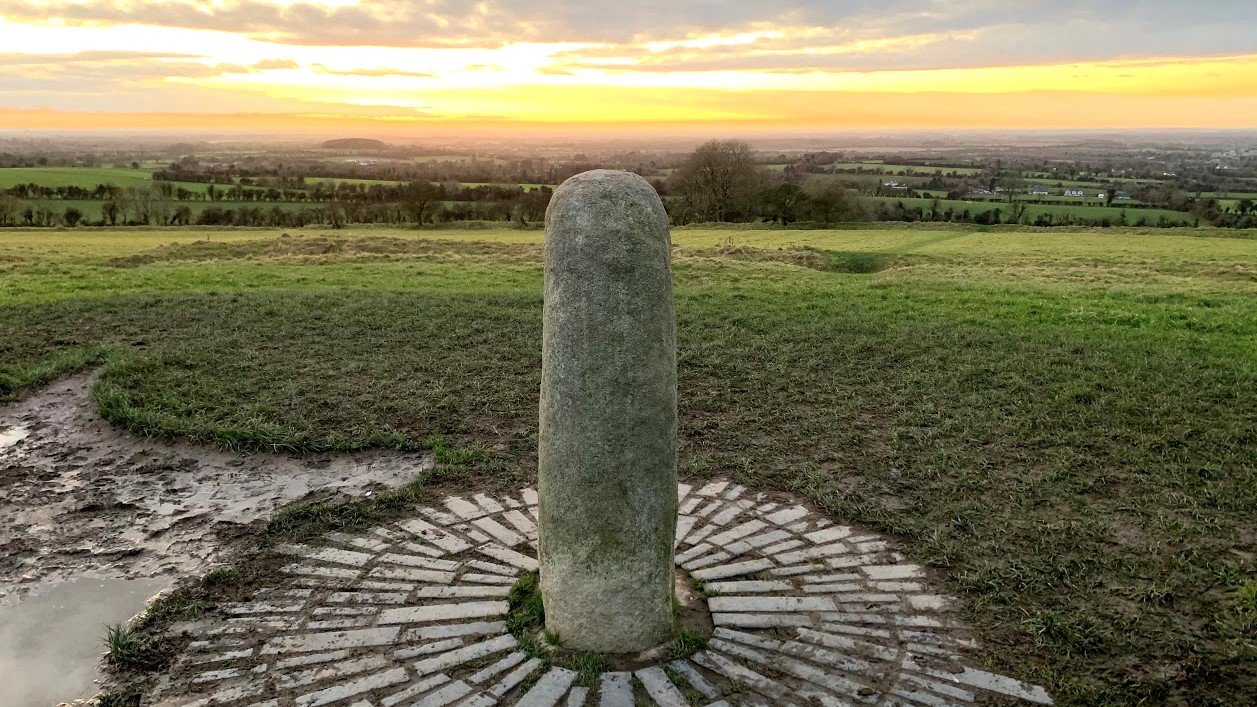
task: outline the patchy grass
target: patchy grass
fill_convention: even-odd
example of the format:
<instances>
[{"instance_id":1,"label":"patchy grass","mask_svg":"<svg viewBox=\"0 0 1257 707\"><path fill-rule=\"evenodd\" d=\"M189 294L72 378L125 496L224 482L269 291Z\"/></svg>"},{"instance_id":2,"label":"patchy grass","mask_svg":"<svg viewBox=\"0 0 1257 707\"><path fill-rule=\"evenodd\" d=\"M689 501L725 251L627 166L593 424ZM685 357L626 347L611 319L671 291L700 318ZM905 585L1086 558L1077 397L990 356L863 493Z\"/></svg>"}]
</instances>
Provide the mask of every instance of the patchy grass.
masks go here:
<instances>
[{"instance_id":1,"label":"patchy grass","mask_svg":"<svg viewBox=\"0 0 1257 707\"><path fill-rule=\"evenodd\" d=\"M728 475L745 484L805 494L832 516L891 535L961 601L984 646L979 657L989 668L1047 686L1062 704L1233 703L1235 695L1257 693L1257 631L1252 604L1257 512L1257 240L1167 233L895 228L833 231L676 230L674 239L681 252L674 265L678 313L681 473L691 479ZM128 268L107 263L176 240L262 240L246 248L271 248L277 233L0 233L0 253L18 257L0 279L0 364L11 396L76 367L104 362L95 395L108 418L139 433L181 436L230 447L315 451L384 447L433 450L443 463L410 486L365 503L297 505L278 515L259 536L257 556L234 564L239 581L210 589L201 586L163 611L182 616L267 576L266 547L285 539L311 539L332 529L359 529L403 515L437 486L517 487L534 477L542 273L534 255L501 245L536 247L540 233L423 231L432 252L360 253L225 258L161 259ZM789 261L810 248L830 267ZM729 248L768 251L743 259L719 254ZM835 266L861 257L889 267ZM408 234L372 230L363 234L405 239Z\"/></svg>"},{"instance_id":2,"label":"patchy grass","mask_svg":"<svg viewBox=\"0 0 1257 707\"><path fill-rule=\"evenodd\" d=\"M109 691L99 694L94 698L96 707L141 707L142 694L134 691Z\"/></svg>"},{"instance_id":3,"label":"patchy grass","mask_svg":"<svg viewBox=\"0 0 1257 707\"><path fill-rule=\"evenodd\" d=\"M519 640L535 635L544 625L544 608L540 591L537 572L528 572L520 577L511 590L508 597L509 610L506 621L508 631Z\"/></svg>"},{"instance_id":4,"label":"patchy grass","mask_svg":"<svg viewBox=\"0 0 1257 707\"><path fill-rule=\"evenodd\" d=\"M683 630L677 633L672 642L670 649L670 659L677 659L688 658L706 647L706 639L691 631Z\"/></svg>"},{"instance_id":5,"label":"patchy grass","mask_svg":"<svg viewBox=\"0 0 1257 707\"><path fill-rule=\"evenodd\" d=\"M135 669L142 667L143 642L136 629L120 624L106 626L106 633L103 640L107 650L107 660L113 667L124 670Z\"/></svg>"},{"instance_id":6,"label":"patchy grass","mask_svg":"<svg viewBox=\"0 0 1257 707\"><path fill-rule=\"evenodd\" d=\"M574 685L592 688L598 683L599 675L610 668L606 660L600 653L589 651L573 657L566 662L565 667L577 672Z\"/></svg>"}]
</instances>

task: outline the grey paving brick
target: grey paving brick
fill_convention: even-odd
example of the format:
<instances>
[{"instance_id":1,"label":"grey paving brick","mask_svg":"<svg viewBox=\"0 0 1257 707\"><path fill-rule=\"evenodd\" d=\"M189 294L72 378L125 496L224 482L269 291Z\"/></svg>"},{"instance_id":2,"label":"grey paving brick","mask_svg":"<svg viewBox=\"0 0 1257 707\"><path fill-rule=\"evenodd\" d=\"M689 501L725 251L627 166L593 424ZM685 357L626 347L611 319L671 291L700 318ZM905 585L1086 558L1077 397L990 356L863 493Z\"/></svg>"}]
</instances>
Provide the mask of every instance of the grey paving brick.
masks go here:
<instances>
[{"instance_id":1,"label":"grey paving brick","mask_svg":"<svg viewBox=\"0 0 1257 707\"><path fill-rule=\"evenodd\" d=\"M464 521L480 517L486 515L486 511L477 505L462 498L457 496L444 499L443 504L454 514Z\"/></svg>"},{"instance_id":2,"label":"grey paving brick","mask_svg":"<svg viewBox=\"0 0 1257 707\"><path fill-rule=\"evenodd\" d=\"M760 571L769 570L775 566L771 560L765 559L757 559L724 565L720 565L691 572L692 576L701 580L707 581L755 573Z\"/></svg>"},{"instance_id":3,"label":"grey paving brick","mask_svg":"<svg viewBox=\"0 0 1257 707\"><path fill-rule=\"evenodd\" d=\"M814 618L805 614L781 613L758 614L754 613L713 613L712 618L715 626L738 626L752 628L764 628L810 626L818 623Z\"/></svg>"},{"instance_id":4,"label":"grey paving brick","mask_svg":"<svg viewBox=\"0 0 1257 707\"><path fill-rule=\"evenodd\" d=\"M785 687L775 681L747 668L724 656L712 651L700 651L692 657L692 661L705 668L722 674L731 680L743 683L752 689L766 696L778 699L784 697L787 691Z\"/></svg>"},{"instance_id":5,"label":"grey paving brick","mask_svg":"<svg viewBox=\"0 0 1257 707\"><path fill-rule=\"evenodd\" d=\"M399 642L427 641L442 640L453 638L503 634L507 632L504 622L473 622L467 623L460 623L426 626L406 629L402 631Z\"/></svg>"},{"instance_id":6,"label":"grey paving brick","mask_svg":"<svg viewBox=\"0 0 1257 707\"><path fill-rule=\"evenodd\" d=\"M752 580L745 581L722 581L708 582L703 585L705 590L722 594L755 593L762 593L793 590L793 583L783 580L760 581Z\"/></svg>"},{"instance_id":7,"label":"grey paving brick","mask_svg":"<svg viewBox=\"0 0 1257 707\"><path fill-rule=\"evenodd\" d=\"M392 566L377 566L369 571L368 576L373 578L389 580L403 580L417 582L443 583L447 584L453 581L455 576L454 572L423 569L410 567Z\"/></svg>"},{"instance_id":8,"label":"grey paving brick","mask_svg":"<svg viewBox=\"0 0 1257 707\"><path fill-rule=\"evenodd\" d=\"M783 526L788 525L808 515L809 511L803 505L797 505L792 507L776 511L769 515L765 516L765 520L776 525Z\"/></svg>"},{"instance_id":9,"label":"grey paving brick","mask_svg":"<svg viewBox=\"0 0 1257 707\"><path fill-rule=\"evenodd\" d=\"M419 623L459 619L480 618L505 615L510 610L506 601L485 601L483 602L467 602L387 609L381 612L379 623L385 625L404 623Z\"/></svg>"},{"instance_id":10,"label":"grey paving brick","mask_svg":"<svg viewBox=\"0 0 1257 707\"><path fill-rule=\"evenodd\" d=\"M735 612L792 612L831 611L836 608L833 600L827 597L765 596L719 596L709 599L708 603L712 613Z\"/></svg>"},{"instance_id":11,"label":"grey paving brick","mask_svg":"<svg viewBox=\"0 0 1257 707\"><path fill-rule=\"evenodd\" d=\"M396 668L391 670L379 673L297 697L295 703L299 707L318 707L355 696L376 689L387 687L405 682L409 679L405 670L401 668Z\"/></svg>"},{"instance_id":12,"label":"grey paving brick","mask_svg":"<svg viewBox=\"0 0 1257 707\"><path fill-rule=\"evenodd\" d=\"M700 496L711 497L715 497L725 490L730 483L726 481L713 481L715 482L710 482L699 489L696 494Z\"/></svg>"},{"instance_id":13,"label":"grey paving brick","mask_svg":"<svg viewBox=\"0 0 1257 707\"><path fill-rule=\"evenodd\" d=\"M467 662L481 658L516 647L518 643L514 637L508 634L443 653L414 663L413 667L417 674L424 675L440 671L444 671Z\"/></svg>"},{"instance_id":14,"label":"grey paving brick","mask_svg":"<svg viewBox=\"0 0 1257 707\"><path fill-rule=\"evenodd\" d=\"M707 541L714 545L722 547L753 533L767 527L766 523L757 519L753 519L748 521L710 537Z\"/></svg>"},{"instance_id":15,"label":"grey paving brick","mask_svg":"<svg viewBox=\"0 0 1257 707\"><path fill-rule=\"evenodd\" d=\"M276 549L281 552L298 556L308 559L333 564L360 567L375 558L374 554L324 547L318 548L300 544L280 544Z\"/></svg>"},{"instance_id":16,"label":"grey paving brick","mask_svg":"<svg viewBox=\"0 0 1257 707\"><path fill-rule=\"evenodd\" d=\"M500 513L506 508L495 499L482 493L473 495L473 499L486 513L493 514Z\"/></svg>"},{"instance_id":17,"label":"grey paving brick","mask_svg":"<svg viewBox=\"0 0 1257 707\"><path fill-rule=\"evenodd\" d=\"M710 684L706 678L696 669L694 665L683 659L679 659L671 662L669 666L684 678L697 691L710 699L716 699L720 694L716 687Z\"/></svg>"},{"instance_id":18,"label":"grey paving brick","mask_svg":"<svg viewBox=\"0 0 1257 707\"><path fill-rule=\"evenodd\" d=\"M399 648L392 653L395 660L407 660L421 656L444 652L458 648L467 644L467 638L448 638L405 648Z\"/></svg>"},{"instance_id":19,"label":"grey paving brick","mask_svg":"<svg viewBox=\"0 0 1257 707\"><path fill-rule=\"evenodd\" d=\"M507 548L490 543L478 547L477 551L491 558L526 571L534 571L538 569L538 563L536 559Z\"/></svg>"},{"instance_id":20,"label":"grey paving brick","mask_svg":"<svg viewBox=\"0 0 1257 707\"><path fill-rule=\"evenodd\" d=\"M599 707L631 707L635 704L631 680L632 674L628 672L603 672L600 677L600 700Z\"/></svg>"},{"instance_id":21,"label":"grey paving brick","mask_svg":"<svg viewBox=\"0 0 1257 707\"><path fill-rule=\"evenodd\" d=\"M399 527L446 552L453 553L461 552L470 548L471 544L452 534L427 522L417 519L398 522Z\"/></svg>"},{"instance_id":22,"label":"grey paving brick","mask_svg":"<svg viewBox=\"0 0 1257 707\"><path fill-rule=\"evenodd\" d=\"M576 672L562 668L554 667L542 676L532 688L522 696L517 703L517 707L553 707L566 693L577 676Z\"/></svg>"},{"instance_id":23,"label":"grey paving brick","mask_svg":"<svg viewBox=\"0 0 1257 707\"><path fill-rule=\"evenodd\" d=\"M466 679L470 682L476 684L484 683L505 671L514 667L525 661L529 657L525 653L517 651L509 654L472 675Z\"/></svg>"},{"instance_id":24,"label":"grey paving brick","mask_svg":"<svg viewBox=\"0 0 1257 707\"><path fill-rule=\"evenodd\" d=\"M378 604L387 605L404 603L407 597L407 593L393 592L332 592L326 600L333 603L358 604Z\"/></svg>"},{"instance_id":25,"label":"grey paving brick","mask_svg":"<svg viewBox=\"0 0 1257 707\"><path fill-rule=\"evenodd\" d=\"M415 703L412 707L443 707L454 703L471 693L474 689L462 681L457 681L444 685L439 689Z\"/></svg>"},{"instance_id":26,"label":"grey paving brick","mask_svg":"<svg viewBox=\"0 0 1257 707\"><path fill-rule=\"evenodd\" d=\"M394 553L388 553L380 556L379 561L385 563L403 565L420 568L444 571L453 571L458 569L462 563L456 561Z\"/></svg>"},{"instance_id":27,"label":"grey paving brick","mask_svg":"<svg viewBox=\"0 0 1257 707\"><path fill-rule=\"evenodd\" d=\"M912 658L906 658L903 664L903 668L948 682L961 684L990 691L1040 704L1053 704L1051 698L1043 688L1026 684L1011 678L968 667L959 667L957 671L953 672L929 668Z\"/></svg>"},{"instance_id":28,"label":"grey paving brick","mask_svg":"<svg viewBox=\"0 0 1257 707\"><path fill-rule=\"evenodd\" d=\"M639 670L634 673L646 691L659 707L690 707L688 701L669 679L663 669L657 666L654 666Z\"/></svg>"},{"instance_id":29,"label":"grey paving brick","mask_svg":"<svg viewBox=\"0 0 1257 707\"><path fill-rule=\"evenodd\" d=\"M473 524L480 528L506 547L513 547L524 542L525 537L500 523L492 517L485 517L473 521Z\"/></svg>"},{"instance_id":30,"label":"grey paving brick","mask_svg":"<svg viewBox=\"0 0 1257 707\"><path fill-rule=\"evenodd\" d=\"M355 569L327 567L305 563L297 563L284 566L281 571L291 574L314 577L352 579L360 576L361 571Z\"/></svg>"},{"instance_id":31,"label":"grey paving brick","mask_svg":"<svg viewBox=\"0 0 1257 707\"><path fill-rule=\"evenodd\" d=\"M417 682L410 685L400 691L384 697L378 700L383 707L392 707L414 699L432 690L440 685L450 682L450 678L442 673L423 677Z\"/></svg>"},{"instance_id":32,"label":"grey paving brick","mask_svg":"<svg viewBox=\"0 0 1257 707\"><path fill-rule=\"evenodd\" d=\"M418 598L434 598L505 597L511 592L511 587L504 585L479 585L475 586L463 585L456 586L422 587L414 594Z\"/></svg>"},{"instance_id":33,"label":"grey paving brick","mask_svg":"<svg viewBox=\"0 0 1257 707\"><path fill-rule=\"evenodd\" d=\"M359 673L377 670L393 663L387 656L376 655L352 660L337 661L331 664L291 673L282 673L275 676L275 686L283 691L312 684L323 680L336 679Z\"/></svg>"},{"instance_id":34,"label":"grey paving brick","mask_svg":"<svg viewBox=\"0 0 1257 707\"><path fill-rule=\"evenodd\" d=\"M542 660L533 658L511 671L490 689L485 692L496 699L504 695L542 666Z\"/></svg>"},{"instance_id":35,"label":"grey paving brick","mask_svg":"<svg viewBox=\"0 0 1257 707\"><path fill-rule=\"evenodd\" d=\"M387 645L395 641L400 631L399 627L376 628L283 636L271 639L261 648L261 654L271 654L309 652L322 652L348 648Z\"/></svg>"}]
</instances>

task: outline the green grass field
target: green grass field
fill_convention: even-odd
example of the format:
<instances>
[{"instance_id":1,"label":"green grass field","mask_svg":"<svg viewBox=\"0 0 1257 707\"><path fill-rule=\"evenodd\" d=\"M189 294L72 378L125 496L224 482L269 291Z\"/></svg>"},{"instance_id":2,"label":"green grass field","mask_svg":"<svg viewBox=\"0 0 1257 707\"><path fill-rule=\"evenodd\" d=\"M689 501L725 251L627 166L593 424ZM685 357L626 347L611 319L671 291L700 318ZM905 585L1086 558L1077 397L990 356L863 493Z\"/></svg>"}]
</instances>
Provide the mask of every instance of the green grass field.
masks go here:
<instances>
[{"instance_id":1,"label":"green grass field","mask_svg":"<svg viewBox=\"0 0 1257 707\"><path fill-rule=\"evenodd\" d=\"M349 184L380 185L387 185L391 186L405 183L407 182L396 180L356 179L352 178L335 178L307 177L305 180L306 184Z\"/></svg>"},{"instance_id":2,"label":"green grass field","mask_svg":"<svg viewBox=\"0 0 1257 707\"><path fill-rule=\"evenodd\" d=\"M180 206L187 206L195 216L210 208L229 209L258 208L268 211L275 207L291 212L313 208L322 205L314 202L275 202L253 201L224 201L174 201L167 203L171 213ZM24 203L33 207L46 206L59 216L68 208L78 208L84 215L85 221L94 222L101 220L103 202L96 200L25 200Z\"/></svg>"},{"instance_id":3,"label":"green grass field","mask_svg":"<svg viewBox=\"0 0 1257 707\"><path fill-rule=\"evenodd\" d=\"M1061 705L1236 704L1237 695L1257 694L1257 232L1102 228L1084 231L904 227L829 231L675 229L674 269L678 313L681 475L691 478L726 476L747 484L805 494L834 517L891 535L961 602L982 646L975 659L992 669L1049 687ZM209 444L302 451L419 446L431 436L485 451L454 483L507 490L534 476L542 293L539 231L293 231L160 231L0 231L0 396L11 396L78 367L104 361L95 396L107 418L138 433L186 436Z\"/></svg>"},{"instance_id":4,"label":"green grass field","mask_svg":"<svg viewBox=\"0 0 1257 707\"><path fill-rule=\"evenodd\" d=\"M121 187L153 187L152 170L110 167L104 168L74 167L36 167L34 168L0 168L0 188L9 188L19 184L35 184L48 187L75 186L90 190L99 184L110 184Z\"/></svg>"},{"instance_id":5,"label":"green grass field","mask_svg":"<svg viewBox=\"0 0 1257 707\"><path fill-rule=\"evenodd\" d=\"M920 174L934 174L943 175L953 173L964 176L974 175L982 172L982 168L924 165L912 165L886 164L882 162L850 162L846 163L835 163L829 166L831 170L842 172L852 172L858 170L873 171L886 174L893 174L899 172L914 172Z\"/></svg>"},{"instance_id":6,"label":"green grass field","mask_svg":"<svg viewBox=\"0 0 1257 707\"><path fill-rule=\"evenodd\" d=\"M1079 218L1092 219L1110 219L1114 224L1120 219L1122 208L1117 205L1109 207L1089 205L1045 205L1020 202L1032 222L1039 214L1049 214L1059 217L1069 215ZM1163 216L1169 224L1186 225L1194 223L1195 219L1191 214L1164 209L1146 208L1127 208L1126 213L1128 225L1134 225L1140 218L1147 219L1147 225L1155 226ZM1003 218L1007 219L1011 206L1005 201L992 201L976 200L970 201L938 199L939 209L944 210L950 208L959 213L967 210L974 214L999 208ZM887 196L883 197L863 197L867 202L891 205L902 202L906 208L919 207L927 211L933 208L934 199Z\"/></svg>"}]
</instances>

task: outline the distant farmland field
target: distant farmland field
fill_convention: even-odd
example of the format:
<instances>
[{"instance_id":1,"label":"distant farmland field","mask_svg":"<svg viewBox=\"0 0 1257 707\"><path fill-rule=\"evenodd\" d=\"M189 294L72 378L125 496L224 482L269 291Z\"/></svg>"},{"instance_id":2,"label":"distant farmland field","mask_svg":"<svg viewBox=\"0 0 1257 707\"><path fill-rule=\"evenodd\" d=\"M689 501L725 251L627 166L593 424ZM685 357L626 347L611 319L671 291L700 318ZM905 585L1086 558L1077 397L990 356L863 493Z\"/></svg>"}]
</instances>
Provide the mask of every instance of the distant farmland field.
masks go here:
<instances>
[{"instance_id":1,"label":"distant farmland field","mask_svg":"<svg viewBox=\"0 0 1257 707\"><path fill-rule=\"evenodd\" d=\"M854 171L862 169L866 171L871 171L889 174L894 174L900 172L911 172L942 175L954 173L960 175L974 175L981 172L981 168L926 165L903 165L878 163L851 162L847 163L837 163L830 165L831 169L838 171Z\"/></svg>"},{"instance_id":2,"label":"distant farmland field","mask_svg":"<svg viewBox=\"0 0 1257 707\"><path fill-rule=\"evenodd\" d=\"M1109 219L1116 223L1121 217L1121 212L1125 210L1128 223L1133 224L1143 217L1152 226L1163 216L1171 223L1190 225L1196 220L1192 215L1167 209L1145 208L1133 208L1076 205L1044 205L1019 202L1032 222L1039 214L1050 214L1056 217L1069 215L1080 219ZM967 210L974 214L1000 209L1005 219L1009 211L1009 203L1000 201L969 201L888 196L884 197L864 197L871 204L883 203L891 206L901 202L908 209L919 207L928 212L937 201L938 209L959 212Z\"/></svg>"},{"instance_id":3,"label":"distant farmland field","mask_svg":"<svg viewBox=\"0 0 1257 707\"><path fill-rule=\"evenodd\" d=\"M110 184L121 187L144 187L153 185L151 170L110 167L39 167L29 168L19 167L17 168L0 168L0 188L9 188L21 184L34 184L51 187L73 186L87 189L91 189L100 184Z\"/></svg>"}]
</instances>

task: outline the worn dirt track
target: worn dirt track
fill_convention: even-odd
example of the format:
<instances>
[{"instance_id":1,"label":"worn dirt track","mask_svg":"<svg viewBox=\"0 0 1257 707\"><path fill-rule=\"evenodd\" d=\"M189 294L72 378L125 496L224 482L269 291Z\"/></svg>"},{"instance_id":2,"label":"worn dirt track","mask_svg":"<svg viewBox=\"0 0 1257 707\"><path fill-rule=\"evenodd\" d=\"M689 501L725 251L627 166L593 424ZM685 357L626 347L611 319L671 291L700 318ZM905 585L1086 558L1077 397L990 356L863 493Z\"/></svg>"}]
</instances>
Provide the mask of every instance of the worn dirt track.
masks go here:
<instances>
[{"instance_id":1,"label":"worn dirt track","mask_svg":"<svg viewBox=\"0 0 1257 707\"><path fill-rule=\"evenodd\" d=\"M109 425L98 416L90 391L92 376L86 373L65 378L0 411L0 604L11 603L33 587L85 575L125 579L166 575L174 579L201 573L221 559L231 541L245 533L248 525L267 517L285 504L316 494L360 496L401 485L432 464L430 455L378 452L299 458L275 454L238 454L189 444L134 437Z\"/></svg>"}]
</instances>

